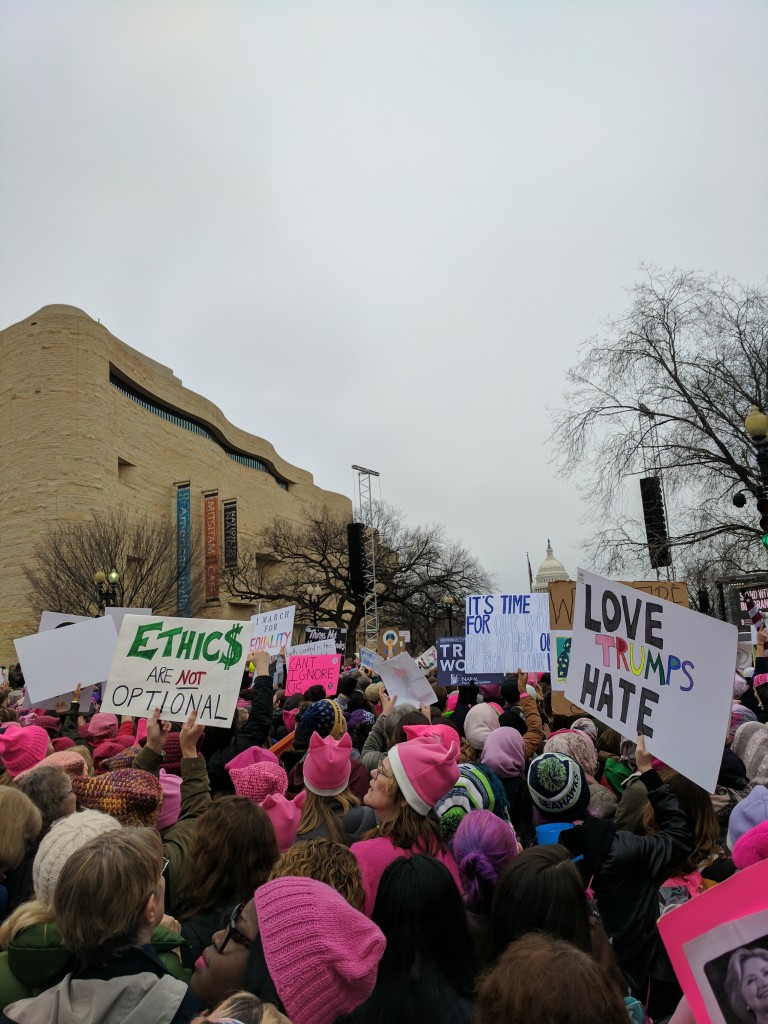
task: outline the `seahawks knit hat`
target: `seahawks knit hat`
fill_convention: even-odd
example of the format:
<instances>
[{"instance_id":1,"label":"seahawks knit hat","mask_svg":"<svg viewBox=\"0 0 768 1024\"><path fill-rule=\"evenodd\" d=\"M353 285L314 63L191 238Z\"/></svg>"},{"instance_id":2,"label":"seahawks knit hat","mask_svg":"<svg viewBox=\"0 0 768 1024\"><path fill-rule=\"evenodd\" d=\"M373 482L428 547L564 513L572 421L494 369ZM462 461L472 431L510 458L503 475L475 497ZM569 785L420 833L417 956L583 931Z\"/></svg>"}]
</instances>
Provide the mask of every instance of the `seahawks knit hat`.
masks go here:
<instances>
[{"instance_id":1,"label":"seahawks knit hat","mask_svg":"<svg viewBox=\"0 0 768 1024\"><path fill-rule=\"evenodd\" d=\"M0 758L5 769L12 778L33 767L37 764L46 756L50 739L48 734L42 727L32 725L26 728L14 723L0 734Z\"/></svg>"},{"instance_id":2,"label":"seahawks knit hat","mask_svg":"<svg viewBox=\"0 0 768 1024\"><path fill-rule=\"evenodd\" d=\"M548 752L537 757L531 762L528 773L528 787L534 804L549 821L573 821L582 816L589 805L590 794L584 771L578 763L566 755L556 752Z\"/></svg>"},{"instance_id":3,"label":"seahawks knit hat","mask_svg":"<svg viewBox=\"0 0 768 1024\"><path fill-rule=\"evenodd\" d=\"M121 828L120 823L112 816L93 810L85 810L56 820L41 842L35 857L33 867L33 881L35 897L46 906L52 906L54 894L59 875L64 865L71 855L92 839L104 834Z\"/></svg>"},{"instance_id":4,"label":"seahawks knit hat","mask_svg":"<svg viewBox=\"0 0 768 1024\"><path fill-rule=\"evenodd\" d=\"M478 763L463 763L458 766L460 776L452 789L436 802L435 811L439 819L442 836L447 841L452 838L464 817L473 810L488 810L504 820L508 820L508 803L501 782L486 765Z\"/></svg>"},{"instance_id":5,"label":"seahawks knit hat","mask_svg":"<svg viewBox=\"0 0 768 1024\"><path fill-rule=\"evenodd\" d=\"M135 769L121 769L98 776L74 779L73 788L81 806L113 815L122 825L155 826L162 799L162 790L158 778L148 772Z\"/></svg>"}]
</instances>

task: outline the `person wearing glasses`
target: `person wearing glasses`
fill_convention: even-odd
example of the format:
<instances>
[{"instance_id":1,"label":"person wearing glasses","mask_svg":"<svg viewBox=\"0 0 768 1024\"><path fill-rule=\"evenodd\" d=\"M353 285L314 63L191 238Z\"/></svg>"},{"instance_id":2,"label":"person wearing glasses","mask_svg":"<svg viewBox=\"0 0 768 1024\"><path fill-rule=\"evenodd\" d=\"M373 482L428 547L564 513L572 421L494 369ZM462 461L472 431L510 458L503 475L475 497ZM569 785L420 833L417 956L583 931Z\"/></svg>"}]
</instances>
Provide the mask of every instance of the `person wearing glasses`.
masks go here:
<instances>
[{"instance_id":1,"label":"person wearing glasses","mask_svg":"<svg viewBox=\"0 0 768 1024\"><path fill-rule=\"evenodd\" d=\"M163 917L164 889L162 843L156 831L146 828L127 827L96 836L73 853L64 864L57 881L53 901L54 915L65 947L75 955L71 971L56 985L34 998L11 1003L0 1016L0 1024L63 1024L77 1019L78 1024L125 1024L130 1021L158 1024L188 1024L202 1008L185 983L169 973L150 944L152 933Z\"/></svg>"}]
</instances>

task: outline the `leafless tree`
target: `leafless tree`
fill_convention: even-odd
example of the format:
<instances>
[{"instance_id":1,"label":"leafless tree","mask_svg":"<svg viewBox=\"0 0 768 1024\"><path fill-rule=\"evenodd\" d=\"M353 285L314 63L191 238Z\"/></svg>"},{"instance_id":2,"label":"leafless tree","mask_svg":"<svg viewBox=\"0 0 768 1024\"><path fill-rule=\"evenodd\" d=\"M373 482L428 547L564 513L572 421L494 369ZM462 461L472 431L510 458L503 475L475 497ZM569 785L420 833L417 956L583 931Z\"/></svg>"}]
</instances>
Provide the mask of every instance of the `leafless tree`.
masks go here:
<instances>
[{"instance_id":1,"label":"leafless tree","mask_svg":"<svg viewBox=\"0 0 768 1024\"><path fill-rule=\"evenodd\" d=\"M192 610L193 615L205 604L200 536L193 532L190 545L188 566L177 564L175 523L167 519L144 517L130 518L122 513L92 513L90 521L78 523L55 523L36 546L33 564L22 566L29 585L30 602L34 610L60 611L71 614L92 615L99 613L93 574L99 570L109 573L113 568L119 572L123 589L123 604L127 607L148 607L159 613L175 613L177 585L184 571L190 571Z\"/></svg>"},{"instance_id":2,"label":"leafless tree","mask_svg":"<svg viewBox=\"0 0 768 1024\"><path fill-rule=\"evenodd\" d=\"M311 621L311 612L305 591L308 584L320 586L321 617L324 622L348 629L349 650L354 650L355 636L364 618L363 599L352 593L349 570L346 518L324 508L309 513L300 525L276 518L252 544L242 546L238 568L223 571L222 582L233 596L273 604L297 604L297 623ZM493 581L465 546L448 540L441 525L410 527L404 524L400 513L385 503L375 505L373 526L377 540L377 575L381 624L411 630L413 648L428 647L446 627L443 606L443 596L450 593L456 603L457 626L462 620L465 594L487 591Z\"/></svg>"},{"instance_id":3,"label":"leafless tree","mask_svg":"<svg viewBox=\"0 0 768 1024\"><path fill-rule=\"evenodd\" d=\"M605 322L603 332L583 346L578 362L568 373L567 407L558 411L556 426L550 437L556 463L575 480L588 502L596 529L586 548L594 565L612 574L633 570L648 573L643 517L630 511L630 479L660 472L663 480L676 573L678 565L708 562L728 573L765 568L765 552L757 539L759 518L751 499L741 511L733 507L732 496L739 488L756 493L760 480L752 446L744 428L744 417L753 404L763 409L768 398L768 289L695 273L645 267L643 280L629 290L630 304L624 316Z\"/></svg>"}]
</instances>

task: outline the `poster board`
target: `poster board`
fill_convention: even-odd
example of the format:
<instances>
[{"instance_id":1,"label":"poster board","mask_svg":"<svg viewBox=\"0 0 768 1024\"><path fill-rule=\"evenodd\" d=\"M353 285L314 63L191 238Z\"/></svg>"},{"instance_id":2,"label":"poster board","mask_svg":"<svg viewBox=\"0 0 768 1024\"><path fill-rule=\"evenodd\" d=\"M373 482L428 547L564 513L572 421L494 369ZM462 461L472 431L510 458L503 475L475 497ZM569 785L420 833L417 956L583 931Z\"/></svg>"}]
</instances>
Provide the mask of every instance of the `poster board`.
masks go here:
<instances>
[{"instance_id":1,"label":"poster board","mask_svg":"<svg viewBox=\"0 0 768 1024\"><path fill-rule=\"evenodd\" d=\"M467 596L465 612L465 671L470 674L499 673L512 673L522 669L529 672L545 672L549 670L549 629L548 598L546 594L485 594Z\"/></svg>"},{"instance_id":2,"label":"poster board","mask_svg":"<svg viewBox=\"0 0 768 1024\"><path fill-rule=\"evenodd\" d=\"M258 651L265 651L273 657L279 654L282 648L290 646L292 638L295 614L295 605L256 614L251 617L251 633L249 649L249 659Z\"/></svg>"},{"instance_id":3,"label":"poster board","mask_svg":"<svg viewBox=\"0 0 768 1024\"><path fill-rule=\"evenodd\" d=\"M325 687L326 695L330 697L336 694L342 661L341 657L333 651L329 654L315 655L292 655L288 660L285 687L286 696L296 693L303 693L314 685L321 685Z\"/></svg>"},{"instance_id":4,"label":"poster board","mask_svg":"<svg viewBox=\"0 0 768 1024\"><path fill-rule=\"evenodd\" d=\"M90 621L93 617L92 616L74 615L59 612L43 611L41 615L38 632L42 632L66 626L73 625L77 623Z\"/></svg>"},{"instance_id":5,"label":"poster board","mask_svg":"<svg viewBox=\"0 0 768 1024\"><path fill-rule=\"evenodd\" d=\"M361 666L375 672L379 664L385 660L379 654L364 647L361 647L359 651L359 661Z\"/></svg>"},{"instance_id":6,"label":"poster board","mask_svg":"<svg viewBox=\"0 0 768 1024\"><path fill-rule=\"evenodd\" d=\"M405 651L406 640L402 634L394 627L386 627L380 631L378 641L378 655L384 659L393 657Z\"/></svg>"},{"instance_id":7,"label":"poster board","mask_svg":"<svg viewBox=\"0 0 768 1024\"><path fill-rule=\"evenodd\" d=\"M440 637L437 642L437 684L449 688L475 683L479 685L493 684L500 685L505 677L502 673L468 674L465 670L465 636L460 636Z\"/></svg>"},{"instance_id":8,"label":"poster board","mask_svg":"<svg viewBox=\"0 0 768 1024\"><path fill-rule=\"evenodd\" d=\"M421 670L408 653L402 653L386 660L377 666L376 670L384 683L390 697L397 697L399 704L408 704L418 707L422 703L428 705L435 703L437 699L435 693Z\"/></svg>"},{"instance_id":9,"label":"poster board","mask_svg":"<svg viewBox=\"0 0 768 1024\"><path fill-rule=\"evenodd\" d=\"M22 664L27 692L34 707L41 706L41 702L51 698L65 699L69 705L75 685L92 686L107 679L118 639L113 620L107 617L91 618L64 628L52 628L14 641L18 661Z\"/></svg>"},{"instance_id":10,"label":"poster board","mask_svg":"<svg viewBox=\"0 0 768 1024\"><path fill-rule=\"evenodd\" d=\"M714 793L730 714L737 649L737 627L580 569L578 570L572 646L565 696L623 736L645 735L650 752L709 792Z\"/></svg>"},{"instance_id":11,"label":"poster board","mask_svg":"<svg viewBox=\"0 0 768 1024\"><path fill-rule=\"evenodd\" d=\"M347 628L343 627L319 626L307 626L305 629L305 643L313 642L325 639L332 639L335 643L335 650L343 659L346 653L347 633Z\"/></svg>"},{"instance_id":12,"label":"poster board","mask_svg":"<svg viewBox=\"0 0 768 1024\"><path fill-rule=\"evenodd\" d=\"M142 718L150 718L155 708L160 708L162 718L167 721L184 722L192 710L197 710L199 725L225 727L231 724L248 655L248 627L241 621L129 615L124 618L106 685L103 689L102 710Z\"/></svg>"},{"instance_id":13,"label":"poster board","mask_svg":"<svg viewBox=\"0 0 768 1024\"><path fill-rule=\"evenodd\" d=\"M150 608L134 608L112 607L108 607L104 609L105 615L113 619L115 623L116 632L119 634L124 617L129 614L152 615L153 610Z\"/></svg>"},{"instance_id":14,"label":"poster board","mask_svg":"<svg viewBox=\"0 0 768 1024\"><path fill-rule=\"evenodd\" d=\"M437 663L437 650L435 645L432 645L415 659L417 664L425 673L436 667Z\"/></svg>"},{"instance_id":15,"label":"poster board","mask_svg":"<svg viewBox=\"0 0 768 1024\"><path fill-rule=\"evenodd\" d=\"M337 654L336 645L335 641L330 638L326 638L288 647L287 653L287 657L303 655L320 655Z\"/></svg>"}]
</instances>

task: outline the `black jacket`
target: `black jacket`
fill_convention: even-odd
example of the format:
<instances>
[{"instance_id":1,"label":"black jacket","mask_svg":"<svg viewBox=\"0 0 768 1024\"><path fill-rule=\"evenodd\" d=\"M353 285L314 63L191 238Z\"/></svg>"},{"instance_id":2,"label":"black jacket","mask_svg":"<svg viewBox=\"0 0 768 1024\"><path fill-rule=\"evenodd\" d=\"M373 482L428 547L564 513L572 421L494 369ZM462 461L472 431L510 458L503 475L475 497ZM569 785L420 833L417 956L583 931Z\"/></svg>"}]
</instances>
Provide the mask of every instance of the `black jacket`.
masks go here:
<instances>
[{"instance_id":1,"label":"black jacket","mask_svg":"<svg viewBox=\"0 0 768 1024\"><path fill-rule=\"evenodd\" d=\"M228 762L250 747L263 745L268 737L272 719L273 686L269 675L256 677L253 686L251 710L247 721L227 746L217 751L210 757L207 766L212 792L234 793L234 787L225 767Z\"/></svg>"}]
</instances>

